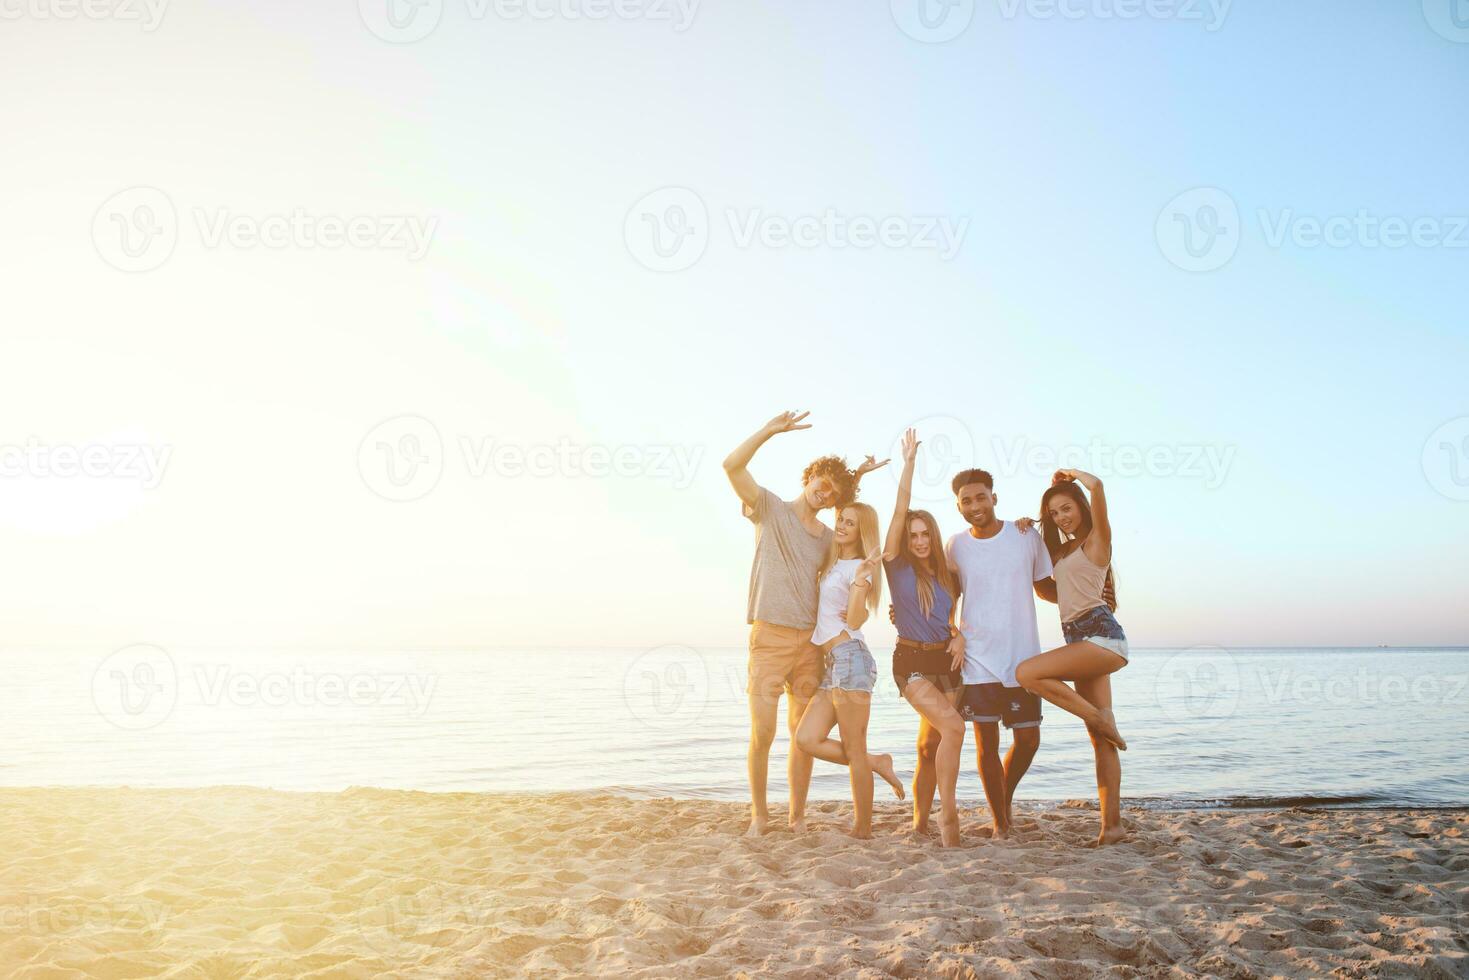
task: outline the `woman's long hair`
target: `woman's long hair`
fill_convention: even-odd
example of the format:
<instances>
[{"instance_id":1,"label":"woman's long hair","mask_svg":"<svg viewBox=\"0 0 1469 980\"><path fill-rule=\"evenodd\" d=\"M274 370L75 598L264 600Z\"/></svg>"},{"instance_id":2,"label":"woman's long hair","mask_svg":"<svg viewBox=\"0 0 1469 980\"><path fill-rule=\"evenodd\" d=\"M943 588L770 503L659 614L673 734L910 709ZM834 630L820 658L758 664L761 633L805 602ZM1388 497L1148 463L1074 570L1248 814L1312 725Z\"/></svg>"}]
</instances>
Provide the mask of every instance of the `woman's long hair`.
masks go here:
<instances>
[{"instance_id":1,"label":"woman's long hair","mask_svg":"<svg viewBox=\"0 0 1469 980\"><path fill-rule=\"evenodd\" d=\"M933 515L925 510L910 510L906 513L901 541L900 555L914 570L918 600L921 611L926 618L931 614L935 597L934 581L952 598L957 594L957 586L945 557L936 521ZM909 527L914 519L921 520L926 527L930 540L930 550L927 559L918 559L912 554L910 540Z\"/></svg>"},{"instance_id":2,"label":"woman's long hair","mask_svg":"<svg viewBox=\"0 0 1469 980\"><path fill-rule=\"evenodd\" d=\"M1055 496L1065 496L1076 504L1081 514L1081 524L1073 537L1080 549L1093 528L1092 514L1089 502L1081 487L1075 481L1066 481L1054 485L1044 492L1040 505L1041 515L1042 538L1053 564L1060 558L1069 539L1063 534L1050 515L1049 504ZM1115 597L1116 586L1112 568L1109 562L1104 588L1111 587Z\"/></svg>"},{"instance_id":3,"label":"woman's long hair","mask_svg":"<svg viewBox=\"0 0 1469 980\"><path fill-rule=\"evenodd\" d=\"M848 511L856 511L861 558L883 548L883 542L879 533L879 518L874 508L864 503L856 502L843 505L837 510L837 520ZM874 572L866 603L870 613L876 613L881 600L882 576L880 568ZM835 564L839 557L840 546L834 537L817 574L818 583Z\"/></svg>"}]
</instances>

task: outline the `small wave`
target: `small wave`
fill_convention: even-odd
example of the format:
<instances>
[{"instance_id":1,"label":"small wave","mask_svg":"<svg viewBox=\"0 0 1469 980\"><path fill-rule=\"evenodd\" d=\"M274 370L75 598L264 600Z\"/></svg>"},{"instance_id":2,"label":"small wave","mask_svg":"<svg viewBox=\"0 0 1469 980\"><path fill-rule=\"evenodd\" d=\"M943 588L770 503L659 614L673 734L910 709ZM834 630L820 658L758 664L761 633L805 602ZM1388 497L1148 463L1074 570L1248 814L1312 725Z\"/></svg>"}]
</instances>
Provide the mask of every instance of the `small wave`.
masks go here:
<instances>
[{"instance_id":1,"label":"small wave","mask_svg":"<svg viewBox=\"0 0 1469 980\"><path fill-rule=\"evenodd\" d=\"M1328 809L1365 808L1460 809L1460 804L1433 803L1376 795L1333 795L1301 794L1273 796L1236 796L1211 798L1156 797L1124 798L1124 806L1157 810L1228 809L1281 809L1311 807Z\"/></svg>"}]
</instances>

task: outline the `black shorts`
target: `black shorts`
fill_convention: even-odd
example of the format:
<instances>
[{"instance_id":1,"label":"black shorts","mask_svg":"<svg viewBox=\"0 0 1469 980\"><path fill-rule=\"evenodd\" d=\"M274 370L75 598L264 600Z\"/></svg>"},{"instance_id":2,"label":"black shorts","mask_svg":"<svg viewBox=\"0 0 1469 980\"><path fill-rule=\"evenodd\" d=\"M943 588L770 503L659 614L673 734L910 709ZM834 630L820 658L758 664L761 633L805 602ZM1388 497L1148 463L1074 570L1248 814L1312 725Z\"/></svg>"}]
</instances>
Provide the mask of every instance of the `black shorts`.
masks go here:
<instances>
[{"instance_id":1,"label":"black shorts","mask_svg":"<svg viewBox=\"0 0 1469 980\"><path fill-rule=\"evenodd\" d=\"M907 684L916 677L921 677L933 684L946 695L962 687L962 671L949 669L952 659L946 650L923 651L909 646L899 645L894 652L892 660L892 674L901 696Z\"/></svg>"},{"instance_id":2,"label":"black shorts","mask_svg":"<svg viewBox=\"0 0 1469 980\"><path fill-rule=\"evenodd\" d=\"M1036 695L1020 687L1007 687L999 683L967 684L960 704L961 714L966 722L981 723L1002 721L1007 729L1035 728L1040 726L1042 719L1041 699Z\"/></svg>"}]
</instances>

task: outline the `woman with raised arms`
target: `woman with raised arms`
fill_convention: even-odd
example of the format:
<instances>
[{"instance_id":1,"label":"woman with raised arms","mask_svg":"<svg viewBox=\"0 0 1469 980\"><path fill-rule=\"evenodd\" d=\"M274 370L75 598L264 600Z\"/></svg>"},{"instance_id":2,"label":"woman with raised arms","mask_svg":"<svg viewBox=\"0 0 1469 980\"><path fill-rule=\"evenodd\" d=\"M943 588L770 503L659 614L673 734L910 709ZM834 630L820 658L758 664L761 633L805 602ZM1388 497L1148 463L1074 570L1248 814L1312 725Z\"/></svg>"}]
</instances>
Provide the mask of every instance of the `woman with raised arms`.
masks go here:
<instances>
[{"instance_id":1,"label":"woman with raised arms","mask_svg":"<svg viewBox=\"0 0 1469 980\"><path fill-rule=\"evenodd\" d=\"M893 772L892 756L867 752L867 733L871 697L878 669L860 628L880 601L881 584L875 573L882 554L876 511L867 504L849 503L838 508L832 544L818 574L819 589L817 623L810 640L824 652L825 673L820 688L802 716L796 734L797 747L813 757L849 768L854 809L853 838L871 838L874 773L884 778L902 800L905 791ZM839 729L840 742L828 738L833 725Z\"/></svg>"},{"instance_id":2,"label":"woman with raised arms","mask_svg":"<svg viewBox=\"0 0 1469 980\"><path fill-rule=\"evenodd\" d=\"M936 787L941 801L939 826L942 847L958 846L960 839L956 789L965 725L956 707L962 690L964 639L953 620L959 595L958 576L947 560L935 518L927 510L909 510L919 440L913 428L904 434L902 447L904 466L883 553L884 566L891 593L898 638L891 669L899 692L919 714L918 759L913 782L913 830L921 835L926 832Z\"/></svg>"},{"instance_id":3,"label":"woman with raised arms","mask_svg":"<svg viewBox=\"0 0 1469 980\"><path fill-rule=\"evenodd\" d=\"M1016 672L1019 685L1083 719L1094 747L1102 826L1098 845L1112 844L1126 836L1120 818L1120 751L1127 747L1115 724L1109 676L1128 663L1129 651L1126 637L1105 598L1111 590L1112 533L1102 481L1093 475L1073 468L1056 471L1052 485L1044 494L1040 505L1043 539L1053 561L1057 598L1066 645L1024 661ZM1091 495L1090 505L1081 486Z\"/></svg>"}]
</instances>

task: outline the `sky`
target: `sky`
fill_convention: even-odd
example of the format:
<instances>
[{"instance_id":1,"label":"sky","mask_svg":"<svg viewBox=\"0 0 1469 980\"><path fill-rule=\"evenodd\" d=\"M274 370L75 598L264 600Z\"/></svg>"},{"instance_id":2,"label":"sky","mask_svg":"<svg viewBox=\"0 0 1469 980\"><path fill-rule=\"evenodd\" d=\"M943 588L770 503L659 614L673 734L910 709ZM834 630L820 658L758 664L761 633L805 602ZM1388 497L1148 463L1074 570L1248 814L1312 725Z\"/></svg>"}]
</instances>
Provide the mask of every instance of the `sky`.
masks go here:
<instances>
[{"instance_id":1,"label":"sky","mask_svg":"<svg viewBox=\"0 0 1469 980\"><path fill-rule=\"evenodd\" d=\"M1058 460L1102 475L1112 509L1121 619L1134 647L1469 644L1462 559L1469 542L1469 185L1465 181L1469 22L1445 2L1265 4L1108 0L776 4L655 0L378 0L320 5L122 0L0 0L0 80L15 97L0 100L0 258L5 314L0 333L0 647L129 645L399 647L741 645L753 538L719 462L777 411L810 409L813 428L773 440L750 466L759 482L789 499L814 455L889 456L909 424L926 440L918 494L948 534L960 529L946 478L971 464L994 472L1001 517L1033 515ZM869 476L863 495L888 520L897 465ZM1043 641L1060 642L1054 607L1038 604Z\"/></svg>"}]
</instances>

